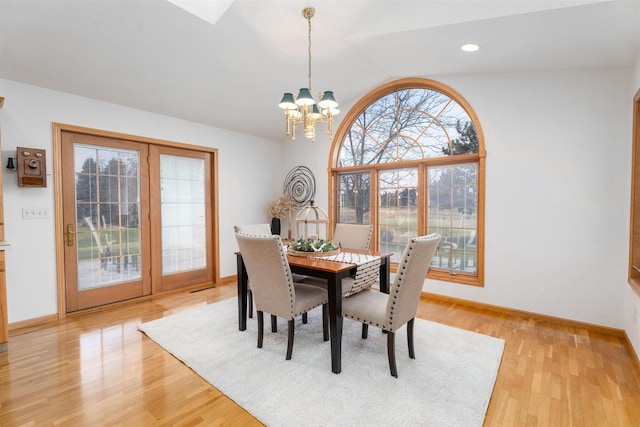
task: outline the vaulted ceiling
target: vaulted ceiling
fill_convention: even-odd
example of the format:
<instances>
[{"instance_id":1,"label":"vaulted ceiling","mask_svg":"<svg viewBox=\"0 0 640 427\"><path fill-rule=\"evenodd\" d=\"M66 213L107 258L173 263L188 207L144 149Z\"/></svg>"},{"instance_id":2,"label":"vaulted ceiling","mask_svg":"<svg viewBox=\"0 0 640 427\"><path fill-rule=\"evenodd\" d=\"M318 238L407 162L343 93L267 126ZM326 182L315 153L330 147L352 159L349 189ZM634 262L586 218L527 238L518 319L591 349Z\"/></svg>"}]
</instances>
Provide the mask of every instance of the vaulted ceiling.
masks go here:
<instances>
[{"instance_id":1,"label":"vaulted ceiling","mask_svg":"<svg viewBox=\"0 0 640 427\"><path fill-rule=\"evenodd\" d=\"M640 53L640 0L535 1L317 0L313 1L269 0L212 0L219 7L213 19L205 20L166 0L121 1L117 0L0 0L0 77L275 140L283 139L283 113L277 106L283 92L294 92L307 85L307 22L300 13L307 4L317 8L312 23L312 93L333 89L338 102L349 105L380 83L403 77L425 77L437 79L439 75L623 67L630 67ZM481 45L477 53L464 53L459 47L466 42Z\"/></svg>"}]
</instances>

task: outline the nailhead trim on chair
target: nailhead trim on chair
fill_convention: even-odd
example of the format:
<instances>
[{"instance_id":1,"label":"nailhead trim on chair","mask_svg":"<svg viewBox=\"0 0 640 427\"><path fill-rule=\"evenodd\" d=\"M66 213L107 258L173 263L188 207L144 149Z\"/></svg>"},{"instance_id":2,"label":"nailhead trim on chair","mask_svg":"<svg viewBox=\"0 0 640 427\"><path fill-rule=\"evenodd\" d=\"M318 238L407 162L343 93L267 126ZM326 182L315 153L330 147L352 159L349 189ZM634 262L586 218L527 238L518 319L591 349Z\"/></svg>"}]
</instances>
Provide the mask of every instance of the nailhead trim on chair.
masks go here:
<instances>
[{"instance_id":1,"label":"nailhead trim on chair","mask_svg":"<svg viewBox=\"0 0 640 427\"><path fill-rule=\"evenodd\" d=\"M415 358L413 339L415 312L409 320L410 310L414 310L418 303L413 299L420 296L416 294L421 286L420 280L424 281L423 275L428 271L433 254L437 247L441 235L435 234L410 239L403 253L401 263L398 267L394 281L390 289L390 293L386 298L386 317L382 323L388 323L388 325L381 325L370 320L365 320L353 315L343 314L344 316L355 320L363 324L362 333L362 338L366 339L369 325L375 326L387 332L387 350L390 372L393 377L398 377L395 353L395 322L399 327L407 323L407 334L409 353L410 358ZM369 298L354 304L348 311L364 312L372 302L368 296L364 298ZM424 251L419 251L414 255L415 270L411 272L407 270L409 262L416 246L422 246L416 242L426 242ZM430 257L424 264L420 265L421 258L423 254ZM375 300L374 305L381 304L384 299ZM377 312L381 307L376 307L376 313L371 317L378 317ZM402 289L403 295L399 294ZM409 292L408 296L403 294ZM406 283L409 279L411 283Z\"/></svg>"},{"instance_id":2,"label":"nailhead trim on chair","mask_svg":"<svg viewBox=\"0 0 640 427\"><path fill-rule=\"evenodd\" d=\"M265 289L260 288L260 293L264 295L262 306L269 306L282 317L288 321L288 332L286 360L290 360L292 356L294 337L294 319L301 314L305 315L302 322L306 323L306 313L316 307L322 306L323 338L326 342L329 338L328 332L327 297L321 293L305 295L303 303L311 305L297 310L295 302L296 287L280 237L261 234L235 232L240 247L245 249L249 253L257 258L255 266L251 267L253 273L259 275L254 277L255 283L265 284ZM262 348L263 340L263 320L264 310L258 310L258 348ZM275 252L275 245L278 246L281 264L279 268L276 262L272 263L278 256ZM287 290L289 295L289 303L287 308L283 305L282 297L286 298ZM275 333L275 322L276 316L270 312L272 321L272 329ZM273 284L273 289L266 280L272 280L279 282ZM263 257L265 247L269 250L269 255ZM250 246L250 242L255 242L255 247ZM276 288L278 288L277 292L270 292ZM286 283L282 283L283 276ZM265 277L259 277L262 273Z\"/></svg>"},{"instance_id":3,"label":"nailhead trim on chair","mask_svg":"<svg viewBox=\"0 0 640 427\"><path fill-rule=\"evenodd\" d=\"M289 302L292 307L294 306L293 301L294 303L294 283L293 278L291 274L290 268L286 268L287 280L289 287L289 296L290 300ZM282 245L280 245L280 256L283 266L287 266L287 261L285 252ZM292 319L302 313L295 314L292 309L291 316ZM289 320L291 319L286 319Z\"/></svg>"},{"instance_id":4,"label":"nailhead trim on chair","mask_svg":"<svg viewBox=\"0 0 640 427\"><path fill-rule=\"evenodd\" d=\"M411 238L409 242L409 249L406 257L403 264L396 273L396 275L399 276L391 290L395 293L392 297L392 305L389 311L389 331L393 330L393 317L395 306L397 302L397 295L402 284L403 277L407 267L408 262L414 247L412 243L415 243L415 238Z\"/></svg>"},{"instance_id":5,"label":"nailhead trim on chair","mask_svg":"<svg viewBox=\"0 0 640 427\"><path fill-rule=\"evenodd\" d=\"M294 290L293 286L294 282L291 273L290 269L286 269L287 279L289 286L289 296L290 300L289 301L290 305L293 306L294 296ZM288 265L287 264L286 254L285 253L282 245L280 245L280 259L284 266ZM256 234L242 233L245 235L251 237L266 237L262 234ZM291 314L291 319L303 313L299 313L295 314L292 309ZM290 320L289 318L285 320Z\"/></svg>"},{"instance_id":6,"label":"nailhead trim on chair","mask_svg":"<svg viewBox=\"0 0 640 427\"><path fill-rule=\"evenodd\" d=\"M286 269L286 272L289 284L289 302L293 307L294 295L294 284L293 277L291 273L290 269ZM291 317L292 319L317 307L321 306L323 304L318 304L307 308L299 312L293 312L292 310ZM280 256L282 264L285 266L287 265L286 253L281 245ZM242 233L250 237L264 237L264 235L258 234L254 234Z\"/></svg>"},{"instance_id":7,"label":"nailhead trim on chair","mask_svg":"<svg viewBox=\"0 0 640 427\"><path fill-rule=\"evenodd\" d=\"M414 248L413 244L414 244L417 238L412 238L409 242L409 250L406 258L401 266L398 266L398 269L396 273L397 278L392 288L393 295L389 296L391 297L392 305L389 311L388 325L381 325L377 323L373 323L372 321L365 321L361 319L348 316L357 321L371 325L389 331L393 331L393 327L394 311L397 300L400 287L401 287L404 274L407 267L408 261Z\"/></svg>"},{"instance_id":8,"label":"nailhead trim on chair","mask_svg":"<svg viewBox=\"0 0 640 427\"><path fill-rule=\"evenodd\" d=\"M313 309L322 305L323 304L319 304L307 308L295 314L294 317L296 317Z\"/></svg>"},{"instance_id":9,"label":"nailhead trim on chair","mask_svg":"<svg viewBox=\"0 0 640 427\"><path fill-rule=\"evenodd\" d=\"M346 316L362 323L366 323L388 331L393 331L394 310L396 305L399 292L402 283L409 259L414 248L414 244L418 238L411 238L409 242L409 247L406 259L403 260L403 264L398 266L398 269L396 273L396 279L391 289L392 295L390 294L392 305L389 311L388 325L382 325L351 316Z\"/></svg>"},{"instance_id":10,"label":"nailhead trim on chair","mask_svg":"<svg viewBox=\"0 0 640 427\"><path fill-rule=\"evenodd\" d=\"M408 262L411 256L416 241L421 240L433 240L433 234L425 236L420 237L422 238L414 237L409 240L409 248L406 259L405 259L401 269L396 273L397 278L392 289L394 293L392 301L392 306L390 310L390 317L389 321L390 325L390 328L393 328L393 310L397 301L397 295L402 284L405 271L407 267Z\"/></svg>"}]
</instances>

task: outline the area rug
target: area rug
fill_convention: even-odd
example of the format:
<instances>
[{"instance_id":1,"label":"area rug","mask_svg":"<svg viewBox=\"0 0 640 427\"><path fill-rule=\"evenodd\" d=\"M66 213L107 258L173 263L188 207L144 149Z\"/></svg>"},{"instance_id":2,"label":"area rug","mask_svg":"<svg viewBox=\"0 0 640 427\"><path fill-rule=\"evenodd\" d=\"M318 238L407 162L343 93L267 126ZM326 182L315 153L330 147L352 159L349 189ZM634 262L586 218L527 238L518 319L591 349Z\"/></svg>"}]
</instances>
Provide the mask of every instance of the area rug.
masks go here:
<instances>
[{"instance_id":1,"label":"area rug","mask_svg":"<svg viewBox=\"0 0 640 427\"><path fill-rule=\"evenodd\" d=\"M277 333L271 333L269 317L265 314L265 332L263 348L257 349L257 320L248 318L247 331L238 331L237 298L232 299L200 307L142 324L139 329L207 381L268 426L482 426L503 353L504 340L416 318L414 333L416 359L409 359L406 341L406 326L396 332L397 379L390 376L386 348L386 336L378 329L370 327L367 340L361 339L361 324L344 318L342 350L342 373L331 373L330 344L322 341L321 311L316 309L309 313L307 325L296 319L293 358L286 362L287 323L279 318Z\"/></svg>"}]
</instances>

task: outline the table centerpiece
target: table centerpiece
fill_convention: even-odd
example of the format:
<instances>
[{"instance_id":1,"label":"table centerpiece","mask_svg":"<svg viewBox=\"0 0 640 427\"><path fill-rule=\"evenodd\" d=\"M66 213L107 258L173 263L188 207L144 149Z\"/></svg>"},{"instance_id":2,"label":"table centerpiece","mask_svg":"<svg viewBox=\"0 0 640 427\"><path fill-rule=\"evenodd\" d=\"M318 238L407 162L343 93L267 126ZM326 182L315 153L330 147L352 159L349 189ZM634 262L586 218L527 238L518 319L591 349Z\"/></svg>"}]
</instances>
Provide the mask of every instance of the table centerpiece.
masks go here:
<instances>
[{"instance_id":1,"label":"table centerpiece","mask_svg":"<svg viewBox=\"0 0 640 427\"><path fill-rule=\"evenodd\" d=\"M313 237L300 237L296 240L289 242L288 251L289 255L304 257L314 257L335 255L341 252L340 247L336 247L332 241Z\"/></svg>"}]
</instances>

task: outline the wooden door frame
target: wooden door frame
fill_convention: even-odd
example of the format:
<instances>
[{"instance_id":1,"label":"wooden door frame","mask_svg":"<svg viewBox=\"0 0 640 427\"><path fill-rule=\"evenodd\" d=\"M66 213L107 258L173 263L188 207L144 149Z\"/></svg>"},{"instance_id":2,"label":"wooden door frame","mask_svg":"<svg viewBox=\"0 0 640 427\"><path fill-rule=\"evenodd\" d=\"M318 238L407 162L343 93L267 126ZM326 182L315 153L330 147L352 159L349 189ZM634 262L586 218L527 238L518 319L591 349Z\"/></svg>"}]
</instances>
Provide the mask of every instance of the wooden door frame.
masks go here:
<instances>
[{"instance_id":1,"label":"wooden door frame","mask_svg":"<svg viewBox=\"0 0 640 427\"><path fill-rule=\"evenodd\" d=\"M634 266L634 258L637 259L640 252L640 224L637 219L640 215L640 206L636 205L640 202L638 198L638 193L640 189L640 89L638 89L633 99L633 105L632 109L633 113L632 122L632 149L631 182L630 207L629 249L628 274L628 284L639 297L640 295L640 272Z\"/></svg>"},{"instance_id":2,"label":"wooden door frame","mask_svg":"<svg viewBox=\"0 0 640 427\"><path fill-rule=\"evenodd\" d=\"M90 128L61 123L52 122L54 202L56 265L58 319L65 319L67 306L65 290L64 249L65 240L63 219L62 176L62 132L70 132L108 138L128 140L141 143L206 152L211 154L212 233L216 236L213 242L212 266L214 283L220 283L219 227L218 190L218 150L213 148L121 133ZM152 287L152 295L155 293Z\"/></svg>"}]
</instances>

